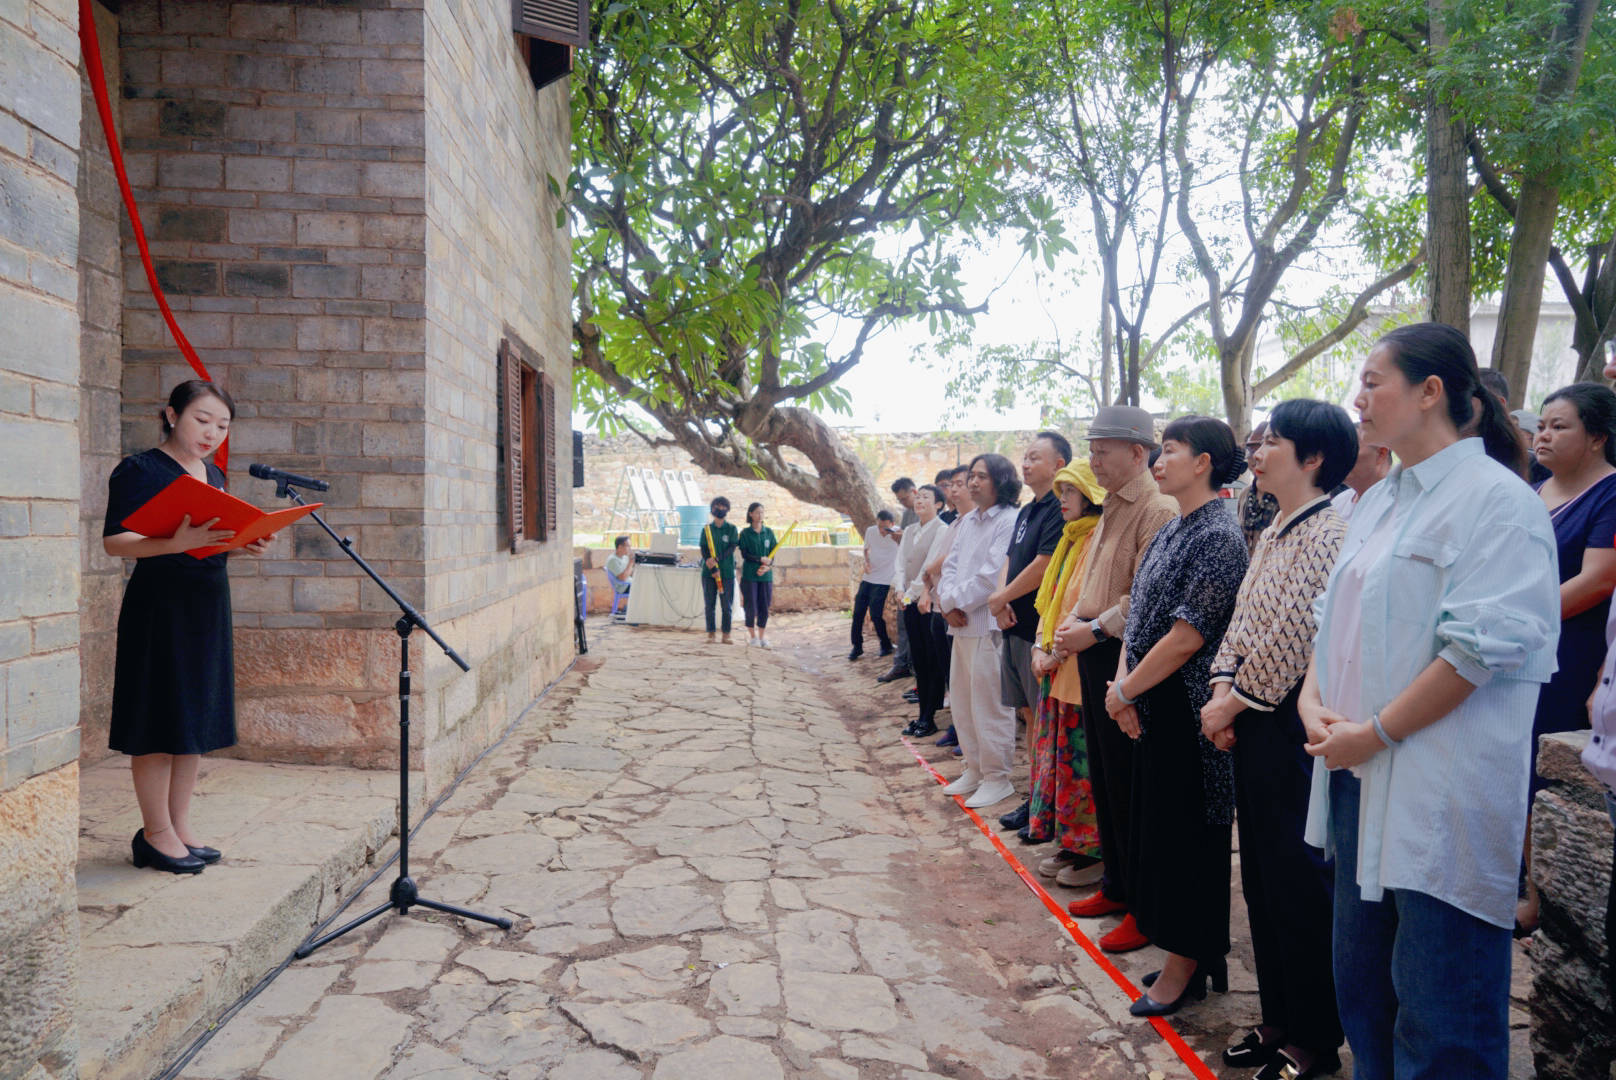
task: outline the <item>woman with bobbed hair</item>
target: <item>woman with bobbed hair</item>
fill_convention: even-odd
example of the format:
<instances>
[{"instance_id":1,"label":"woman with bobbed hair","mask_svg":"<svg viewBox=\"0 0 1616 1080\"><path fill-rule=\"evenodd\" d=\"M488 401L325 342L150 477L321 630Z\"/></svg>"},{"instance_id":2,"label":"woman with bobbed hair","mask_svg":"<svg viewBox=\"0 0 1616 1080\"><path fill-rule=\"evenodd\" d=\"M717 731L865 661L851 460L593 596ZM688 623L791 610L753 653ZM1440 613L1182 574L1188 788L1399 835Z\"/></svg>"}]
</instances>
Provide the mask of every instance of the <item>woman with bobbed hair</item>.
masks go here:
<instances>
[{"instance_id":1,"label":"woman with bobbed hair","mask_svg":"<svg viewBox=\"0 0 1616 1080\"><path fill-rule=\"evenodd\" d=\"M1599 383L1577 383L1554 392L1544 400L1532 452L1551 475L1536 488L1553 524L1558 556L1561 625L1556 671L1539 695L1533 723L1531 795L1542 785L1535 768L1539 736L1588 727L1586 705L1596 685L1605 650L1605 628L1616 583L1616 392ZM1516 910L1517 933L1526 934L1538 926L1539 904L1535 886L1527 874L1526 895ZM1530 830L1528 826L1527 843L1529 862Z\"/></svg>"},{"instance_id":2,"label":"woman with bobbed hair","mask_svg":"<svg viewBox=\"0 0 1616 1080\"><path fill-rule=\"evenodd\" d=\"M1278 515L1256 542L1231 623L1213 665L1212 700L1201 709L1202 732L1220 748L1233 748L1242 891L1246 898L1262 1022L1222 1056L1228 1066L1258 1068L1257 1080L1315 1076L1337 1071L1342 1037L1331 971L1331 873L1319 851L1304 840L1312 767L1297 706L1316 631L1313 610L1334 565L1347 528L1327 495L1356 465L1359 443L1353 422L1341 406L1301 398L1277 405L1250 463L1263 491L1277 498Z\"/></svg>"},{"instance_id":3,"label":"woman with bobbed hair","mask_svg":"<svg viewBox=\"0 0 1616 1080\"><path fill-rule=\"evenodd\" d=\"M219 850L199 843L188 814L202 755L236 742L231 605L226 552L198 559L187 552L226 541L234 534L214 527L219 519L193 523L187 515L171 538L145 536L125 528L122 522L174 481L187 475L217 488L225 487L225 475L210 459L227 437L236 406L226 391L209 381L189 380L175 387L160 415L164 440L156 447L123 459L110 476L102 546L111 557L134 560L119 613L109 747L128 756L143 825L131 841L134 866L192 875L221 857ZM274 537L266 537L239 549L260 555Z\"/></svg>"},{"instance_id":4,"label":"woman with bobbed hair","mask_svg":"<svg viewBox=\"0 0 1616 1080\"><path fill-rule=\"evenodd\" d=\"M1154 474L1161 492L1178 501L1180 516L1164 525L1144 552L1132 584L1121 658L1104 703L1108 714L1135 743L1129 857L1125 868L1129 909L1141 933L1169 954L1151 989L1130 1007L1135 1016L1163 1016L1205 996L1208 979L1218 992L1226 989L1234 789L1232 759L1202 735L1199 712L1210 698L1211 665L1229 622L1249 557L1241 528L1219 503L1218 490L1244 473L1246 461L1232 430L1219 419L1189 415L1167 424Z\"/></svg>"},{"instance_id":5,"label":"woman with bobbed hair","mask_svg":"<svg viewBox=\"0 0 1616 1080\"><path fill-rule=\"evenodd\" d=\"M1511 938L1529 783L1529 715L1554 668L1560 604L1553 529L1543 503L1518 477L1523 450L1499 401L1482 388L1473 351L1463 333L1443 324L1423 323L1397 328L1380 339L1365 360L1357 401L1365 439L1390 448L1399 464L1358 503L1319 611L1319 632L1299 708L1315 763L1306 839L1336 858L1332 957L1340 1015L1359 1077L1465 1077L1469 1080L1503 1080L1508 1075ZM1476 439L1460 435L1477 411Z\"/></svg>"}]
</instances>

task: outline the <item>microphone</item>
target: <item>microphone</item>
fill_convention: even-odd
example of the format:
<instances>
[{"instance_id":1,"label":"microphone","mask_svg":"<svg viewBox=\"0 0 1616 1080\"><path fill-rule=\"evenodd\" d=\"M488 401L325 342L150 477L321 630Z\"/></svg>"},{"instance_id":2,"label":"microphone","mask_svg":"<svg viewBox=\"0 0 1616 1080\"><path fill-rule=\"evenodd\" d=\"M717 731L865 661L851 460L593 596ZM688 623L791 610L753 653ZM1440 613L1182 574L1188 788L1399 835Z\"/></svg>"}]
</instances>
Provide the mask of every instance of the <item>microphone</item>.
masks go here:
<instances>
[{"instance_id":1,"label":"microphone","mask_svg":"<svg viewBox=\"0 0 1616 1080\"><path fill-rule=\"evenodd\" d=\"M254 463L249 466L249 474L256 478L276 481L277 483L320 491L329 491L329 482L311 478L288 472L260 463Z\"/></svg>"}]
</instances>

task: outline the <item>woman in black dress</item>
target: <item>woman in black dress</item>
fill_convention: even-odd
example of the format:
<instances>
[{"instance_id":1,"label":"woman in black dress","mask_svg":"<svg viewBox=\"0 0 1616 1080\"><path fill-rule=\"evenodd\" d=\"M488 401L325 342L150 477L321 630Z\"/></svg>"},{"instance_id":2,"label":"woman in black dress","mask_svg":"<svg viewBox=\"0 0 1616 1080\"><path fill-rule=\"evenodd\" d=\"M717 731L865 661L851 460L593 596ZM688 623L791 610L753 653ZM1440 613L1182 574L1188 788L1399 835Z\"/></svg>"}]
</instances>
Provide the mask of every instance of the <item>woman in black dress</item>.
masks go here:
<instances>
[{"instance_id":1,"label":"woman in black dress","mask_svg":"<svg viewBox=\"0 0 1616 1080\"><path fill-rule=\"evenodd\" d=\"M123 520L186 473L215 487L225 487L224 473L208 459L225 439L235 409L227 393L211 383L193 379L175 387L162 414L164 441L157 447L124 459L111 474L103 546L110 556L136 560L124 594L118 625L110 748L131 756L131 772L144 823L132 841L133 863L175 873L196 873L221 856L216 849L199 845L189 823L189 808L202 754L235 744L231 602L224 553L198 559L185 552L229 540L232 532L214 528L217 518L194 525L187 515L172 538L149 537L123 529ZM255 554L263 552L273 536L240 549Z\"/></svg>"},{"instance_id":2,"label":"woman in black dress","mask_svg":"<svg viewBox=\"0 0 1616 1080\"><path fill-rule=\"evenodd\" d=\"M1208 978L1219 992L1226 989L1234 786L1232 758L1202 736L1199 711L1210 699L1211 664L1229 623L1248 559L1241 527L1222 506L1216 492L1244 472L1244 457L1230 427L1218 419L1189 415L1167 425L1154 473L1161 491L1177 500L1181 516L1162 527L1146 550L1132 584L1123 653L1105 701L1108 713L1135 742L1130 850L1140 854L1125 867L1131 911L1140 931L1169 954L1160 972L1130 1010L1136 1016L1167 1015L1188 1000L1204 997Z\"/></svg>"}]
</instances>

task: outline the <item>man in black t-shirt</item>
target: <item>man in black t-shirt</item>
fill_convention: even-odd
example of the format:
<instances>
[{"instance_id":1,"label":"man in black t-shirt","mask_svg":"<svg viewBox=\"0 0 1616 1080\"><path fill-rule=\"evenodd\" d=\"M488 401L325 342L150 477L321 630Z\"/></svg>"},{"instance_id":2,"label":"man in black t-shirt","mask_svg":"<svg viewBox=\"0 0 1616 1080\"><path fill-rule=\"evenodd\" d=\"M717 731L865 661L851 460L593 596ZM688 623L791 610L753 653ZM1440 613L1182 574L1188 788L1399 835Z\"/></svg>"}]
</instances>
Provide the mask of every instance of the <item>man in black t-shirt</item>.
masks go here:
<instances>
[{"instance_id":1,"label":"man in black t-shirt","mask_svg":"<svg viewBox=\"0 0 1616 1080\"><path fill-rule=\"evenodd\" d=\"M1041 431L1023 453L1022 479L1034 498L1021 507L1010 539L1005 584L990 597L989 606L1003 635L1001 662L1001 703L1016 709L1024 723L1030 724L1039 705L1039 681L1032 671L1031 659L1038 618L1035 606L1037 592L1064 528L1059 502L1053 491L1054 475L1071 460L1070 442L1057 432ZM1023 829L1027 823L1029 806L1025 805L1000 819L1006 828Z\"/></svg>"}]
</instances>

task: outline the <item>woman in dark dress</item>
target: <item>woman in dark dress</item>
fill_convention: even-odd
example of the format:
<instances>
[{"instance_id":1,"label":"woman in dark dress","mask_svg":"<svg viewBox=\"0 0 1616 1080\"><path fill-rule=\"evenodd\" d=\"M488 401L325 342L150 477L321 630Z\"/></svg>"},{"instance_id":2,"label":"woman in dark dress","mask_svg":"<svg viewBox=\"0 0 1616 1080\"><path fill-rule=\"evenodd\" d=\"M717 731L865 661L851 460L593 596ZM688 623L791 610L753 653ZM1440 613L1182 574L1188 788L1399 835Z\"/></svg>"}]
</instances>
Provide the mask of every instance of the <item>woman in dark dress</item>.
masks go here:
<instances>
[{"instance_id":1,"label":"woman in dark dress","mask_svg":"<svg viewBox=\"0 0 1616 1080\"><path fill-rule=\"evenodd\" d=\"M1588 728L1587 702L1595 687L1605 651L1605 629L1616 579L1616 393L1599 383L1576 383L1545 398L1533 447L1534 456L1552 475L1536 488L1550 514L1558 550L1562 626L1557 652L1558 669L1541 691L1533 722L1531 796L1543 785L1535 768L1540 735ZM1528 873L1525 897L1517 907L1518 933L1535 930L1539 919L1538 896ZM1527 856L1529 861L1531 831L1527 826Z\"/></svg>"},{"instance_id":2,"label":"woman in dark dress","mask_svg":"<svg viewBox=\"0 0 1616 1080\"><path fill-rule=\"evenodd\" d=\"M1172 421L1163 432L1161 454L1153 470L1161 491L1178 501L1181 516L1162 527L1146 550L1132 584L1122 657L1106 698L1106 711L1135 742L1130 850L1140 854L1124 867L1131 912L1140 931L1169 954L1160 972L1130 1010L1136 1016L1168 1015L1189 1000L1204 998L1209 977L1215 990L1226 990L1234 787L1233 758L1204 738L1199 713L1210 698L1211 665L1230 620L1248 559L1243 532L1218 499L1217 490L1244 473L1244 456L1229 426L1213 417L1191 416Z\"/></svg>"},{"instance_id":3,"label":"woman in dark dress","mask_svg":"<svg viewBox=\"0 0 1616 1080\"><path fill-rule=\"evenodd\" d=\"M133 863L175 873L195 873L221 856L216 849L200 845L190 827L189 808L202 754L235 744L231 607L225 553L198 559L185 552L228 540L233 533L213 528L217 519L193 524L187 515L172 538L147 537L123 528L123 520L184 474L223 489L225 474L208 460L225 438L235 409L227 393L210 383L193 379L175 388L162 415L164 441L157 447L124 459L111 475L103 545L109 555L136 561L126 587L119 619L109 748L131 756L131 772L144 823L132 841ZM268 537L240 549L259 555L273 538Z\"/></svg>"}]
</instances>

